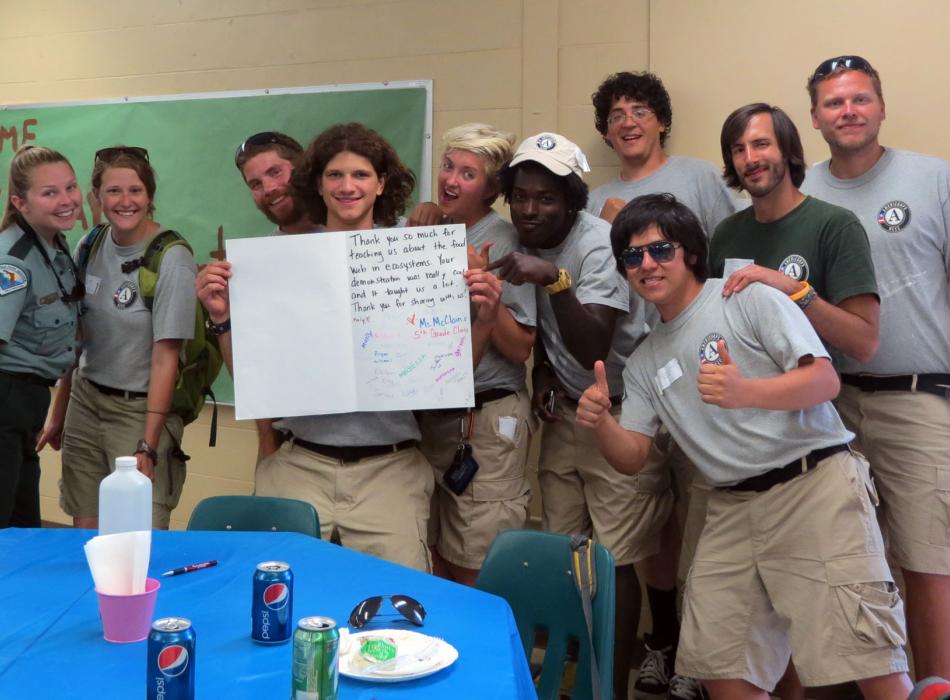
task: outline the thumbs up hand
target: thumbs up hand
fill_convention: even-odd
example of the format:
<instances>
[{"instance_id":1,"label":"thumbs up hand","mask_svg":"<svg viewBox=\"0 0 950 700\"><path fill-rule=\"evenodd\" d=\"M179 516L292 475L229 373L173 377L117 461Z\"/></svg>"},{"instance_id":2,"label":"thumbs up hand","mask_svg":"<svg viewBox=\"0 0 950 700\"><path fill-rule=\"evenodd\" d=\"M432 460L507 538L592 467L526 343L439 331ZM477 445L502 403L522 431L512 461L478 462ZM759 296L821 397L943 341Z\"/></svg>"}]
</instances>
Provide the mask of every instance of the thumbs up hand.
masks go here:
<instances>
[{"instance_id":1,"label":"thumbs up hand","mask_svg":"<svg viewBox=\"0 0 950 700\"><path fill-rule=\"evenodd\" d=\"M595 383L586 390L578 402L576 418L578 424L584 427L592 429L598 427L609 412L611 405L604 361L596 361L594 367Z\"/></svg>"},{"instance_id":2,"label":"thumbs up hand","mask_svg":"<svg viewBox=\"0 0 950 700\"><path fill-rule=\"evenodd\" d=\"M698 389L704 402L726 408L741 408L749 406L745 401L748 381L731 358L724 340L719 340L717 348L721 364L708 363L704 362L700 365L698 378Z\"/></svg>"}]
</instances>

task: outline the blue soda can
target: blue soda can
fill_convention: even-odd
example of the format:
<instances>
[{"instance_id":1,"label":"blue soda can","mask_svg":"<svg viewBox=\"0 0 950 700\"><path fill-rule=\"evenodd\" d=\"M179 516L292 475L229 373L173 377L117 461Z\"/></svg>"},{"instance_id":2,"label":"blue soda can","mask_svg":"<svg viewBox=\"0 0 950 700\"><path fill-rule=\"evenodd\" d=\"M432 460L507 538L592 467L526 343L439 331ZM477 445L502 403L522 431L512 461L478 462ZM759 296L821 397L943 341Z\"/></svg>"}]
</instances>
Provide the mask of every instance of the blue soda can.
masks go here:
<instances>
[{"instance_id":1,"label":"blue soda can","mask_svg":"<svg viewBox=\"0 0 950 700\"><path fill-rule=\"evenodd\" d=\"M171 617L154 620L148 639L146 676L147 690L147 700L193 700L195 696L195 658L196 635L191 623L188 619L177 617Z\"/></svg>"},{"instance_id":2,"label":"blue soda can","mask_svg":"<svg viewBox=\"0 0 950 700\"><path fill-rule=\"evenodd\" d=\"M275 644L284 643L291 639L293 632L292 606L293 600L293 575L289 565L285 562L267 561L258 564L253 578L252 605L251 611L252 623L251 637L256 642L266 644Z\"/></svg>"}]
</instances>

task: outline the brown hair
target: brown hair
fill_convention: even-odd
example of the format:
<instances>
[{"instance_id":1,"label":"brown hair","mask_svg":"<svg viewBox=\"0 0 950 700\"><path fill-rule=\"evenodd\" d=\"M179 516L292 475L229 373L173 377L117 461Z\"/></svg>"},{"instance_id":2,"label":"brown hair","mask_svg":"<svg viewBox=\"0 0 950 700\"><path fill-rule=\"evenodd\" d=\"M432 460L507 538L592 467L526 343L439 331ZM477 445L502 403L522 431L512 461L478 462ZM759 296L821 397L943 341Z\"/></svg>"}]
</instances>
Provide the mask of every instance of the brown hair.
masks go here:
<instances>
[{"instance_id":1,"label":"brown hair","mask_svg":"<svg viewBox=\"0 0 950 700\"><path fill-rule=\"evenodd\" d=\"M11 160L9 168L7 205L3 219L0 223L0 229L5 229L23 220L21 215L12 202L13 195L24 200L31 185L31 173L37 167L48 164L64 163L72 169L71 165L66 157L59 152L45 147L25 145L19 148Z\"/></svg>"},{"instance_id":2,"label":"brown hair","mask_svg":"<svg viewBox=\"0 0 950 700\"><path fill-rule=\"evenodd\" d=\"M149 198L148 215L152 216L155 210L154 199L157 187L155 173L146 157L142 157L130 150L121 150L127 147L119 145L114 147L116 153L107 158L96 157L91 178L91 185L97 196L102 182L102 178L106 170L112 168L125 168L133 170L137 175L144 185Z\"/></svg>"},{"instance_id":3,"label":"brown hair","mask_svg":"<svg viewBox=\"0 0 950 700\"><path fill-rule=\"evenodd\" d=\"M302 203L314 223L325 224L327 219L327 208L317 186L329 161L342 152L350 152L366 158L370 162L378 177L384 181L383 193L376 198L373 209L373 222L385 226L395 226L398 218L405 210L415 184L415 176L401 161L392 146L377 132L359 123L346 123L330 127L316 137L303 154L294 170L291 181L294 198Z\"/></svg>"},{"instance_id":4,"label":"brown hair","mask_svg":"<svg viewBox=\"0 0 950 700\"><path fill-rule=\"evenodd\" d=\"M720 139L723 162L723 177L727 185L738 190L742 188L740 180L732 160L732 146L743 134L753 116L763 113L771 115L775 136L780 150L787 163L792 183L798 188L804 180L806 166L803 153L803 148L799 133L793 122L782 109L763 103L753 103L737 109L728 116L723 125Z\"/></svg>"}]
</instances>

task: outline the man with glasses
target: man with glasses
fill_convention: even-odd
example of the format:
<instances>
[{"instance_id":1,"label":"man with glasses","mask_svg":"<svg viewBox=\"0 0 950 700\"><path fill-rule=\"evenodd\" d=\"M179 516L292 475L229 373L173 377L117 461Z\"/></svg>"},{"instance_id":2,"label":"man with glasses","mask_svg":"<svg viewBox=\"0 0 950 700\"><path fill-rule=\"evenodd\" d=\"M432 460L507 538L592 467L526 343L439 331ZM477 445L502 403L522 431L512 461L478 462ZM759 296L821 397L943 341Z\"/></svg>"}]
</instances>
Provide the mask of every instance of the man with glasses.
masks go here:
<instances>
[{"instance_id":1,"label":"man with glasses","mask_svg":"<svg viewBox=\"0 0 950 700\"><path fill-rule=\"evenodd\" d=\"M846 423L857 433L860 449L868 456L881 496L891 558L903 571L910 641L917 678L950 675L950 400L950 222L950 166L939 158L880 146L879 131L886 114L879 74L866 60L858 56L841 56L821 62L807 82L813 124L829 145L831 158L809 170L803 190L854 211L867 234L882 295L880 349L873 358L842 358L839 368L843 386L836 405Z\"/></svg>"},{"instance_id":2,"label":"man with glasses","mask_svg":"<svg viewBox=\"0 0 950 700\"><path fill-rule=\"evenodd\" d=\"M629 200L641 195L667 192L673 194L696 214L708 236L723 219L736 211L738 205L712 163L692 158L668 155L664 149L672 129L672 109L670 97L661 80L652 73L619 72L605 79L592 96L596 128L618 159L620 171L614 179L592 191L588 202L587 211L610 222ZM674 513L665 526L659 542L659 551L638 563L638 570L645 582L653 630L644 637L647 654L640 667L635 684L635 695L640 700L669 697L675 700L693 700L700 697L701 687L693 680L675 676L673 672L679 629L676 588L678 567L684 578L689 556L687 551L680 562L680 527ZM637 311L645 306L643 301L631 292L630 305L634 312L619 320L614 340L614 349L607 361L608 382L619 394L624 363L648 330L658 320L652 307L643 310L646 318ZM667 472L664 482L672 482L683 516L686 510L694 469L663 430L657 442L666 463L660 468Z\"/></svg>"},{"instance_id":3,"label":"man with glasses","mask_svg":"<svg viewBox=\"0 0 950 700\"><path fill-rule=\"evenodd\" d=\"M295 160L304 152L301 146L294 138L279 132L260 132L249 137L239 145L235 153L235 163L252 195L255 205L276 227L274 234L288 234L312 232L317 229L300 204L293 197L289 186ZM232 353L230 329L230 313L227 291L227 280L230 276L230 264L225 261L212 261L200 269L196 281L198 298L208 311L212 324L211 331L219 336L219 343L228 370L232 372ZM277 450L282 437L269 419L255 420L259 438L258 461Z\"/></svg>"},{"instance_id":4,"label":"man with glasses","mask_svg":"<svg viewBox=\"0 0 950 700\"><path fill-rule=\"evenodd\" d=\"M866 698L904 700L911 690L904 650L904 609L886 563L882 537L875 518L867 463L848 449L852 437L830 403L840 388L830 356L810 324L786 295L766 285L752 285L741 294L724 299L722 279L706 279L706 237L697 218L670 194L637 197L618 214L611 231L612 249L633 290L658 308L662 321L635 351L625 368L623 409L619 422L612 414L604 362L595 363L595 380L578 401L577 423L590 431L608 462L622 474L637 474L644 466L659 426L663 424L712 486L707 517L687 582L677 671L701 679L714 700L767 700L793 655L804 680L817 685L856 680Z\"/></svg>"}]
</instances>

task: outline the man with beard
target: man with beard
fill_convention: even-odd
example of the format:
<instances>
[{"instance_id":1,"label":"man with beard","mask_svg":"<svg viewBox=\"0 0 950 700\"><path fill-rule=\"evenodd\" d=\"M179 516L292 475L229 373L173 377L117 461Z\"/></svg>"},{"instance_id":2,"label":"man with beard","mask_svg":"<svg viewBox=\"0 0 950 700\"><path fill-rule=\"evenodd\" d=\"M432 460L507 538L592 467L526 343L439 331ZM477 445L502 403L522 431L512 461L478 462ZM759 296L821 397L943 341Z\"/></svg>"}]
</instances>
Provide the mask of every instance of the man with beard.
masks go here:
<instances>
[{"instance_id":1,"label":"man with beard","mask_svg":"<svg viewBox=\"0 0 950 700\"><path fill-rule=\"evenodd\" d=\"M276 227L274 234L288 234L313 232L316 228L302 207L293 197L290 190L290 181L295 161L303 152L301 145L293 138L279 132L263 132L252 135L239 145L235 154L235 164L251 192L255 205ZM204 303L209 295L227 294L227 280L230 276L230 264L226 261L212 261L199 270L196 281L199 300ZM281 435L273 426L271 419L260 419L256 421L259 441L258 461L275 451L280 445ZM230 323L212 326L210 331L219 335L219 343L229 372L232 366Z\"/></svg>"},{"instance_id":2,"label":"man with beard","mask_svg":"<svg viewBox=\"0 0 950 700\"><path fill-rule=\"evenodd\" d=\"M722 294L727 297L755 282L767 284L790 296L801 308L825 343L844 355L864 363L874 356L878 346L879 301L867 236L858 219L848 210L805 195L798 189L804 178L804 159L800 136L791 119L780 109L760 102L739 108L726 119L721 134L724 179L729 186L749 192L753 205L724 220L716 229L710 248L710 270L714 277L727 277Z\"/></svg>"},{"instance_id":3,"label":"man with beard","mask_svg":"<svg viewBox=\"0 0 950 700\"><path fill-rule=\"evenodd\" d=\"M847 425L858 434L860 449L868 455L881 495L892 561L902 569L907 612L907 624L917 678L950 675L950 496L950 401L950 235L950 165L938 158L881 146L877 137L886 112L879 73L860 56L841 56L821 62L808 81L813 124L829 145L831 158L809 170L804 190L852 210L862 223L868 236L882 292L880 352L869 362L843 358L840 365L842 389L837 406Z\"/></svg>"}]
</instances>

